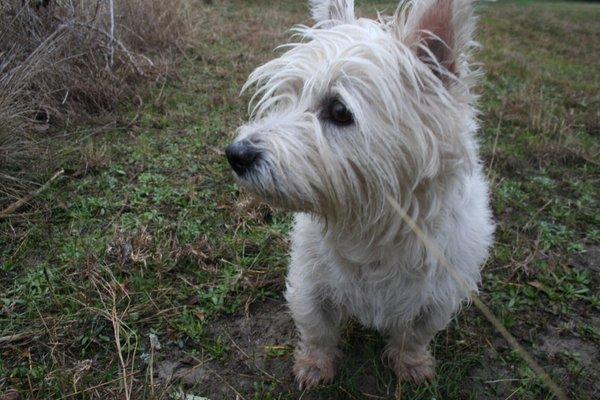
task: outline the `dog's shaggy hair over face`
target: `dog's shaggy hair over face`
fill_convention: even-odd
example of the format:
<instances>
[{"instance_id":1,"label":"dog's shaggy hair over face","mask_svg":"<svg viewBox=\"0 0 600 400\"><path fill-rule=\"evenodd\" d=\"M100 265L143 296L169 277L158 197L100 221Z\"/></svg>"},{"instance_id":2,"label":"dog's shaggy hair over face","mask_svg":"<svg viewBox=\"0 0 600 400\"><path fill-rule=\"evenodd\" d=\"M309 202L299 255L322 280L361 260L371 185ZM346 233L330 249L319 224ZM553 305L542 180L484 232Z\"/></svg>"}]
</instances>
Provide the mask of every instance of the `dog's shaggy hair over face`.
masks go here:
<instances>
[{"instance_id":1,"label":"dog's shaggy hair over face","mask_svg":"<svg viewBox=\"0 0 600 400\"><path fill-rule=\"evenodd\" d=\"M301 387L333 380L338 353L337 346L340 325L348 315L390 336L385 354L400 379L421 381L433 375L433 360L425 348L437 330L443 329L470 291L477 290L480 269L492 241L493 225L488 204L488 189L477 154L475 96L472 91L478 73L468 64L474 21L469 0L427 0L402 3L394 15L373 20L354 17L353 0L311 0L315 27L296 27L298 42L285 45L287 52L253 71L245 87L257 88L251 103L251 121L240 128L237 140L225 151L241 185L273 205L297 212L292 237L291 263L287 278L286 298L300 335L294 371ZM388 201L392 197L453 265L460 283L434 258Z\"/></svg>"}]
</instances>

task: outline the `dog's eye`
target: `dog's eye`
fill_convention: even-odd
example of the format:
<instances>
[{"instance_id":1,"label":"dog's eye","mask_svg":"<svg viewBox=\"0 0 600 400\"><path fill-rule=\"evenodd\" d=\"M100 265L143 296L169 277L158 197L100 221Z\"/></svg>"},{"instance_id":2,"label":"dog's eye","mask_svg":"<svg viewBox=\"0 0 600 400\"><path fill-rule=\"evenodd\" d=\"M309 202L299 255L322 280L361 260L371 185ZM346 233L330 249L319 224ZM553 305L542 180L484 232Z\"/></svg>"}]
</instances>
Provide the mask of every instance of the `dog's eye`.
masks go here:
<instances>
[{"instance_id":1,"label":"dog's eye","mask_svg":"<svg viewBox=\"0 0 600 400\"><path fill-rule=\"evenodd\" d=\"M332 101L329 107L329 115L332 121L337 124L341 125L345 125L349 124L353 122L353 118L352 114L345 104L340 101L336 99Z\"/></svg>"}]
</instances>

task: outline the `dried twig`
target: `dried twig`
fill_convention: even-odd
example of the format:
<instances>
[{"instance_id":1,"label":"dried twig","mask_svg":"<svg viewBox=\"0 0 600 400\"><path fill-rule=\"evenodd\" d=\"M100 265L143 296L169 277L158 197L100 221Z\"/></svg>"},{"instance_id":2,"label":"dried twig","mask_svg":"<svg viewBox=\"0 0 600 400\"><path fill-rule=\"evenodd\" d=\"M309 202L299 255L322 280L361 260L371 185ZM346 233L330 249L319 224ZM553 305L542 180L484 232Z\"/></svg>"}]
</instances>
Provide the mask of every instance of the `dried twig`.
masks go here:
<instances>
[{"instance_id":1,"label":"dried twig","mask_svg":"<svg viewBox=\"0 0 600 400\"><path fill-rule=\"evenodd\" d=\"M109 0L110 14L110 35L111 39L110 50L110 67L113 68L114 66L114 57L115 51L114 47L115 29L114 7L114 2L113 0Z\"/></svg>"},{"instance_id":2,"label":"dried twig","mask_svg":"<svg viewBox=\"0 0 600 400\"><path fill-rule=\"evenodd\" d=\"M125 399L130 400L133 388L133 381L128 379L134 371L135 363L135 355L137 347L137 335L124 323L123 318L129 310L130 306L130 300L129 295L124 288L116 279L110 270L107 267L104 271L108 275L108 279L104 279L99 272L93 275L91 281L99 297L102 307L97 309L97 312L109 321L113 328L114 341L119 362ZM120 295L126 299L125 309L120 313L117 309ZM121 335L124 334L127 348L127 353L125 357L123 356L124 350L121 344ZM130 337L134 337L133 347L130 342Z\"/></svg>"},{"instance_id":3,"label":"dried twig","mask_svg":"<svg viewBox=\"0 0 600 400\"><path fill-rule=\"evenodd\" d=\"M95 390L101 387L106 386L119 381L122 380L122 377L119 377L112 380L104 382L75 392L65 395L60 399L72 398L70 397L78 396L82 394L90 391ZM136 371L129 373L127 376L128 378L136 375L140 373L140 371Z\"/></svg>"},{"instance_id":4,"label":"dried twig","mask_svg":"<svg viewBox=\"0 0 600 400\"><path fill-rule=\"evenodd\" d=\"M45 190L57 179L65 173L64 169L60 169L44 184L34 191L20 199L10 205L5 209L0 212L0 219L8 217L25 204L27 203L40 194Z\"/></svg>"},{"instance_id":5,"label":"dried twig","mask_svg":"<svg viewBox=\"0 0 600 400\"><path fill-rule=\"evenodd\" d=\"M84 23L73 21L73 25L81 27L95 31L102 34L108 38L111 42L111 44L116 44L120 48L122 52L126 54L131 64L139 75L144 76L145 75L141 68L140 68L133 55L126 47L123 43L109 33L101 29L96 26ZM154 65L150 59L146 57L143 58L152 66Z\"/></svg>"},{"instance_id":6,"label":"dried twig","mask_svg":"<svg viewBox=\"0 0 600 400\"><path fill-rule=\"evenodd\" d=\"M5 336L0 337L0 347L16 342L32 338L38 333L32 332L23 332L15 334L11 335Z\"/></svg>"}]
</instances>

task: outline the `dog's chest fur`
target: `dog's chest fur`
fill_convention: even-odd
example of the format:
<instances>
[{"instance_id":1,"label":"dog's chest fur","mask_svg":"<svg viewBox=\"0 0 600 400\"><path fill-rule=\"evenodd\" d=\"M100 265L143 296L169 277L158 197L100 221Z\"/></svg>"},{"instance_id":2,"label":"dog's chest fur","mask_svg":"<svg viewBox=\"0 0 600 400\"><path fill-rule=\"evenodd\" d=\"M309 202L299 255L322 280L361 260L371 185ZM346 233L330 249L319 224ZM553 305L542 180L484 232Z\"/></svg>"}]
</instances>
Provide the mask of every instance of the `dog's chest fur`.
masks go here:
<instances>
[{"instance_id":1,"label":"dog's chest fur","mask_svg":"<svg viewBox=\"0 0 600 400\"><path fill-rule=\"evenodd\" d=\"M473 175L464 177L463 188L447 198L439 212L436 228L431 239L453 266L454 271L451 275L425 247L422 241L415 237L381 247L344 240L344 235L325 235L322 223L306 214L298 214L292 238L292 260L288 277L288 290L299 289L333 303L345 314L357 318L363 325L384 331L395 330L415 321L421 313L448 315L458 307L469 291L476 290L479 279L479 267L486 257L494 226L487 203L487 185L479 170ZM368 255L360 262L354 256Z\"/></svg>"},{"instance_id":2,"label":"dog's chest fur","mask_svg":"<svg viewBox=\"0 0 600 400\"><path fill-rule=\"evenodd\" d=\"M355 317L364 325L379 329L388 329L393 326L401 325L405 321L413 320L418 312L415 303L423 304L430 302L429 298L432 294L422 273L405 271L405 266L402 265L401 254L396 254L398 261L395 265L385 265L380 262L372 263L368 265L348 267L340 263L332 263L328 269L329 279L329 295L346 313Z\"/></svg>"}]
</instances>

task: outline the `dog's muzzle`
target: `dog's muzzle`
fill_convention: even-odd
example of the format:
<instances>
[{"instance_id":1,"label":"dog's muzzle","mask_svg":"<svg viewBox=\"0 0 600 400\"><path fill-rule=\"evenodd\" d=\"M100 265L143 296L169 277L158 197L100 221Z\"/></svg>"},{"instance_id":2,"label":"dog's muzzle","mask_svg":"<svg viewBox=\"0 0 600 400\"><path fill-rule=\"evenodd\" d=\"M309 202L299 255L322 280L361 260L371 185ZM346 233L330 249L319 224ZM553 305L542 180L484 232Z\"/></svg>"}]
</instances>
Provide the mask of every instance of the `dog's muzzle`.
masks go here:
<instances>
[{"instance_id":1,"label":"dog's muzzle","mask_svg":"<svg viewBox=\"0 0 600 400\"><path fill-rule=\"evenodd\" d=\"M250 140L246 139L231 144L224 150L229 163L234 171L239 177L243 177L247 173L255 166L261 152Z\"/></svg>"}]
</instances>

